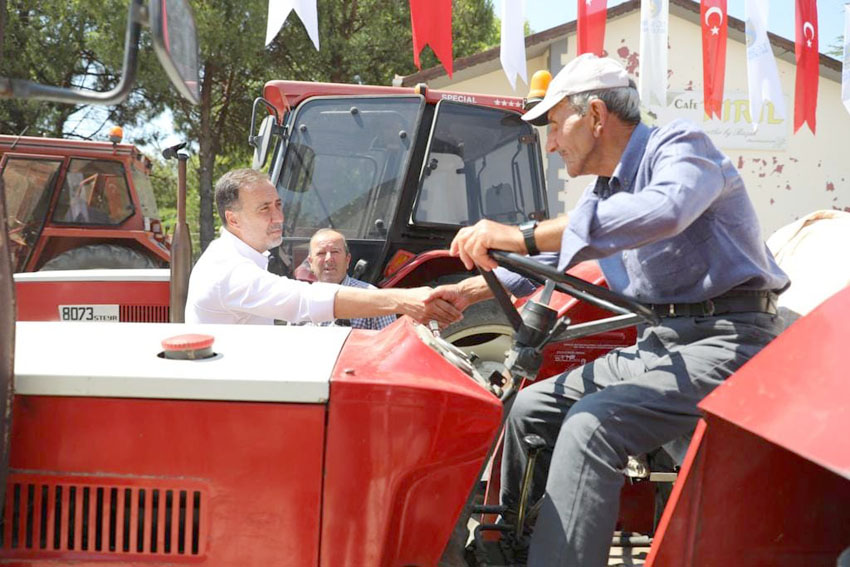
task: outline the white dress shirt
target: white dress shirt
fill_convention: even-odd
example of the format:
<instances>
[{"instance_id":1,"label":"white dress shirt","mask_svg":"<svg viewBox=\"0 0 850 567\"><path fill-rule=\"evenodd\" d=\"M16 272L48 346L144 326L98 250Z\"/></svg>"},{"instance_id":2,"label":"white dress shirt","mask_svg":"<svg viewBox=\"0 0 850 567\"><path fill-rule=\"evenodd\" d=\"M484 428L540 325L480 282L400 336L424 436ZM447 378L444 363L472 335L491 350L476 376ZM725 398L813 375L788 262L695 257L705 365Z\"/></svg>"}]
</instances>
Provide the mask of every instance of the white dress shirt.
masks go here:
<instances>
[{"instance_id":1,"label":"white dress shirt","mask_svg":"<svg viewBox=\"0 0 850 567\"><path fill-rule=\"evenodd\" d=\"M219 238L210 243L193 268L190 279L185 314L185 323L273 324L275 319L291 322L309 321L317 323L334 319L334 299L339 286L318 282L311 284L282 277L267 271L269 252L260 253L222 227Z\"/></svg>"}]
</instances>

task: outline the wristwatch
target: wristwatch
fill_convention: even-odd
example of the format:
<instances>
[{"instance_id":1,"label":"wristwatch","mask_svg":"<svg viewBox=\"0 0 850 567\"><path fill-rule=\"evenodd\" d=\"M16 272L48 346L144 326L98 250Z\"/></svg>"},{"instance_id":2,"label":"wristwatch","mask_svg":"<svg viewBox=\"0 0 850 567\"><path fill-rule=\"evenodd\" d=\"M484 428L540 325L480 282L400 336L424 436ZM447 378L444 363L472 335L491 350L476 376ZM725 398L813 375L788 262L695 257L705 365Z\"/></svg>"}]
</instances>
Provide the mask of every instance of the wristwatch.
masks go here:
<instances>
[{"instance_id":1,"label":"wristwatch","mask_svg":"<svg viewBox=\"0 0 850 567\"><path fill-rule=\"evenodd\" d=\"M540 254L540 251L537 246L535 241L534 232L538 225L538 220L530 220L519 225L518 227L522 234L526 248L527 248L528 254L532 256Z\"/></svg>"}]
</instances>

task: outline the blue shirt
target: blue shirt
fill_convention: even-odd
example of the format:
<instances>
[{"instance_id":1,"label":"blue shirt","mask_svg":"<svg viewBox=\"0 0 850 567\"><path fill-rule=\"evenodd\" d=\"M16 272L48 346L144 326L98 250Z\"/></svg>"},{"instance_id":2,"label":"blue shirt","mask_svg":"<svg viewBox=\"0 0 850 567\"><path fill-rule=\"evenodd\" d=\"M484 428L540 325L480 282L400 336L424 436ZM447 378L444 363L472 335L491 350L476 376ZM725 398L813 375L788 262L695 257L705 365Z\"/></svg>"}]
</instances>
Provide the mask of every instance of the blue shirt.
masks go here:
<instances>
[{"instance_id":1,"label":"blue shirt","mask_svg":"<svg viewBox=\"0 0 850 567\"><path fill-rule=\"evenodd\" d=\"M718 296L730 290L785 290L790 280L777 265L761 237L759 222L740 175L727 156L720 152L704 132L689 122L677 120L665 126L652 128L640 123L635 129L611 178L600 177L587 188L569 216L568 225L563 234L557 262L559 270L564 270L582 261L597 259L610 288L645 303L696 303ZM525 295L533 285L518 276L501 271L499 277L514 294ZM543 255L539 259L554 265L556 255Z\"/></svg>"}]
</instances>

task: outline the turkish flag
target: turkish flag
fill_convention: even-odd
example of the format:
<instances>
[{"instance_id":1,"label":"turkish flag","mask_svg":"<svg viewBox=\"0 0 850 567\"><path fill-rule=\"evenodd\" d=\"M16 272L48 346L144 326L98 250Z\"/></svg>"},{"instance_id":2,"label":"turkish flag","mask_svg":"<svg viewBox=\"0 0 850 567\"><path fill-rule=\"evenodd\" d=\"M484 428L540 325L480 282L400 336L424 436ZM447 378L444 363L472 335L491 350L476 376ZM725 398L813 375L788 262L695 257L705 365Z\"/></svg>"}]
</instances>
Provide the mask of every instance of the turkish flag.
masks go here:
<instances>
[{"instance_id":1,"label":"turkish flag","mask_svg":"<svg viewBox=\"0 0 850 567\"><path fill-rule=\"evenodd\" d=\"M451 78L453 71L452 40L452 0L409 0L411 17L414 55L414 62L421 71L420 54L425 45L429 45L442 64Z\"/></svg>"},{"instance_id":2,"label":"turkish flag","mask_svg":"<svg viewBox=\"0 0 850 567\"><path fill-rule=\"evenodd\" d=\"M819 76L818 20L817 15L816 0L796 0L796 35L795 50L797 66L796 71L795 104L794 129L795 134L805 121L814 135L816 126L816 113Z\"/></svg>"},{"instance_id":3,"label":"turkish flag","mask_svg":"<svg viewBox=\"0 0 850 567\"><path fill-rule=\"evenodd\" d=\"M607 13L607 0L577 0L577 55L589 52L601 57L603 53L603 46Z\"/></svg>"},{"instance_id":4,"label":"turkish flag","mask_svg":"<svg viewBox=\"0 0 850 567\"><path fill-rule=\"evenodd\" d=\"M701 26L702 32L704 105L705 113L710 117L715 116L721 119L725 77L727 33L727 0L701 0Z\"/></svg>"}]
</instances>

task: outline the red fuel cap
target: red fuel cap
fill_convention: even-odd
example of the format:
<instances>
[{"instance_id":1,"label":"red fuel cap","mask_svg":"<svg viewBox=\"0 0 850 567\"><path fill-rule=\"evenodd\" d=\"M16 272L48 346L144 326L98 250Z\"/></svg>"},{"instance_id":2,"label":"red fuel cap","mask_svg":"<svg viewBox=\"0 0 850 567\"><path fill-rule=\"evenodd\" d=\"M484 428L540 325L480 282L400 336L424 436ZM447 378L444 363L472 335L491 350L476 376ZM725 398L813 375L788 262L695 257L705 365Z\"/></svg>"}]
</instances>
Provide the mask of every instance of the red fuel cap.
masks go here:
<instances>
[{"instance_id":1,"label":"red fuel cap","mask_svg":"<svg viewBox=\"0 0 850 567\"><path fill-rule=\"evenodd\" d=\"M213 356L212 346L214 342L214 337L210 335L200 334L184 334L164 339L161 343L164 350L164 357L172 359L198 359L207 358Z\"/></svg>"}]
</instances>

